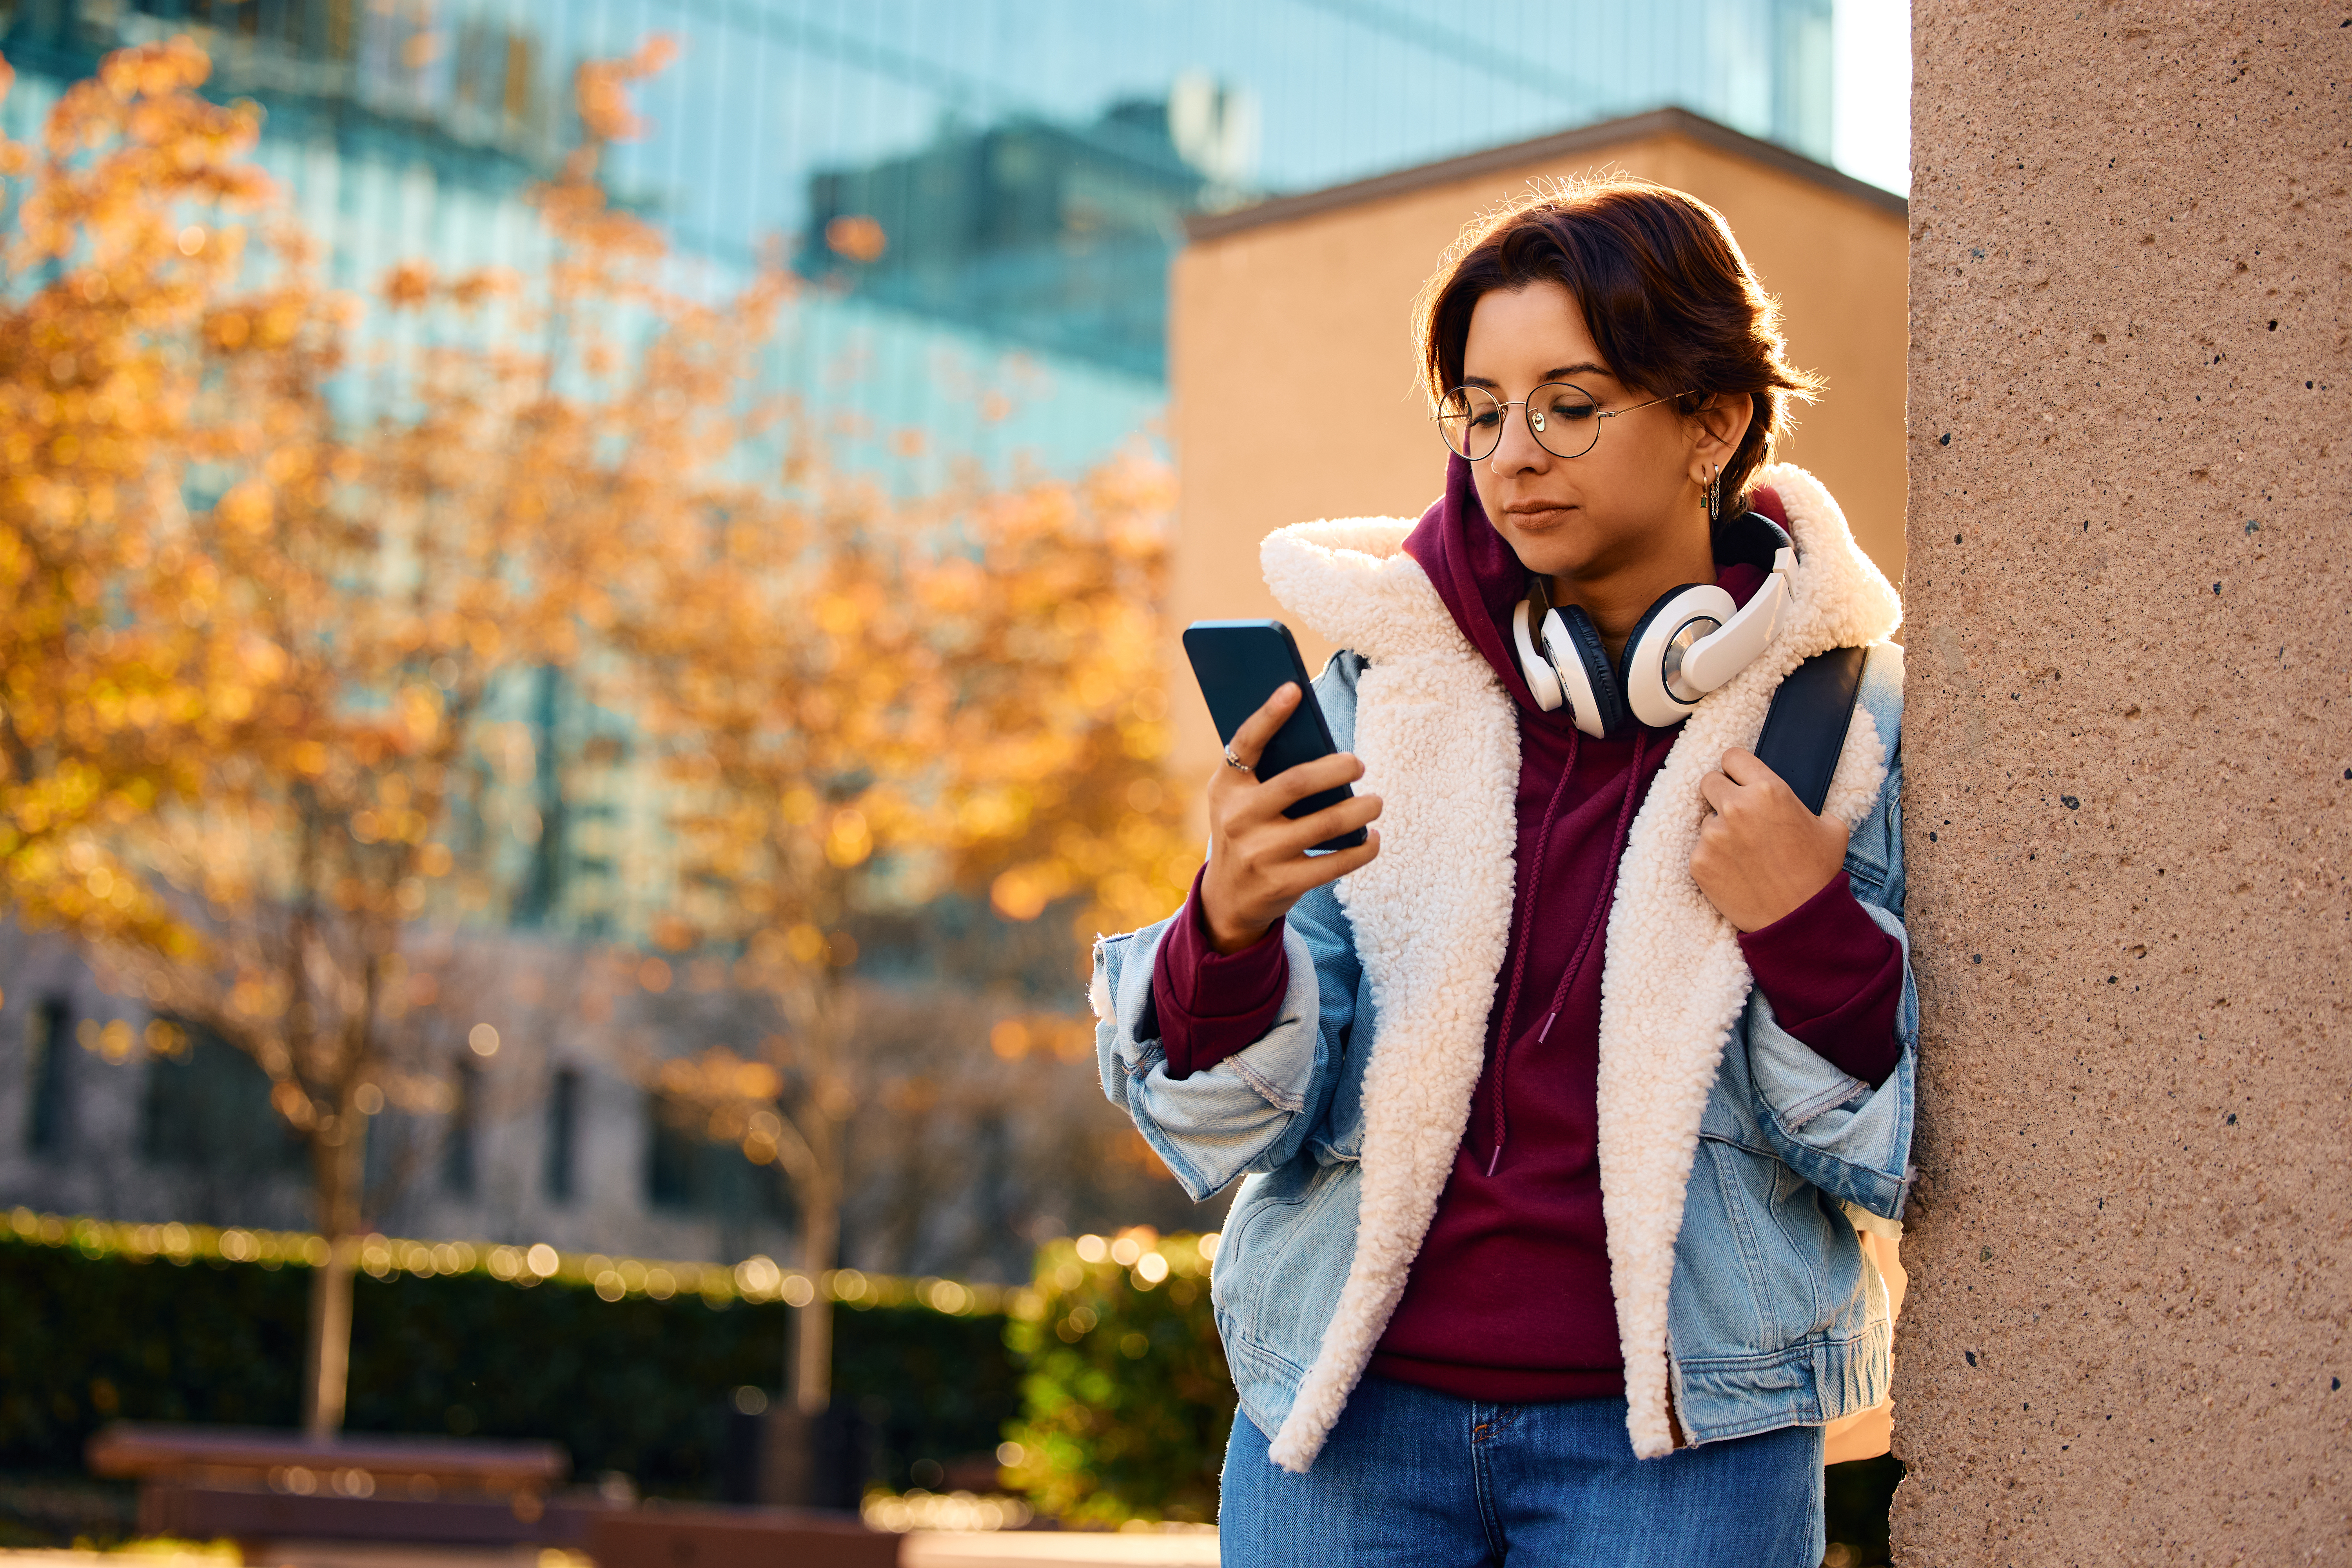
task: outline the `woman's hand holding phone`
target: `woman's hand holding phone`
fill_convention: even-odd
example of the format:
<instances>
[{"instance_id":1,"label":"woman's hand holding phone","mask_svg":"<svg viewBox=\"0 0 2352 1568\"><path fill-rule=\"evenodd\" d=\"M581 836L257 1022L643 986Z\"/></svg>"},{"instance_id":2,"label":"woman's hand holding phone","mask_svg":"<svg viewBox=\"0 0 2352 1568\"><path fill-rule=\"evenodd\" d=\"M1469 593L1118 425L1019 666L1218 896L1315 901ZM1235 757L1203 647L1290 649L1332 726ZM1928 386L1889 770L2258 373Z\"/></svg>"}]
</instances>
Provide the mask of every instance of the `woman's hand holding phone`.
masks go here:
<instances>
[{"instance_id":1,"label":"woman's hand holding phone","mask_svg":"<svg viewBox=\"0 0 2352 1568\"><path fill-rule=\"evenodd\" d=\"M1374 828L1362 845L1313 857L1307 853L1313 846L1367 826L1381 815L1381 803L1376 795L1357 795L1306 817L1285 817L1284 808L1317 793L1355 782L1365 771L1352 753L1338 752L1288 768L1266 782L1221 763L1207 789L1212 847L1201 897L1213 947L1220 953L1235 952L1260 939L1306 893L1364 866L1378 855L1381 841ZM1264 748L1301 701L1301 689L1294 682L1282 685L1234 733L1229 751L1243 763L1255 766Z\"/></svg>"}]
</instances>

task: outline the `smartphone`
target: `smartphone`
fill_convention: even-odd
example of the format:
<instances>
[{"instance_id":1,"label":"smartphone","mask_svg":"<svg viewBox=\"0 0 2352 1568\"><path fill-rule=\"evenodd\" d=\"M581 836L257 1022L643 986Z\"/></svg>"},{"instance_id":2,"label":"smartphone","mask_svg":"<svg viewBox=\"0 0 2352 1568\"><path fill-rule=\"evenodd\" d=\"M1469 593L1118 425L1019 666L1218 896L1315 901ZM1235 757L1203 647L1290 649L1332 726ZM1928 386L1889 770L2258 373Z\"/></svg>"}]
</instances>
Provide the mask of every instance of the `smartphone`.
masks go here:
<instances>
[{"instance_id":1,"label":"smartphone","mask_svg":"<svg viewBox=\"0 0 2352 1568\"><path fill-rule=\"evenodd\" d=\"M1293 636L1283 623L1274 620L1216 620L1194 622L1182 634L1183 644L1223 743L1230 745L1235 731L1286 682L1297 682L1303 699L1263 751L1255 773L1265 781L1291 767L1333 753L1337 749ZM1353 796L1351 787L1345 784L1302 798L1286 809L1285 816L1300 819ZM1366 843L1367 829L1360 827L1312 847L1318 852L1351 847Z\"/></svg>"}]
</instances>

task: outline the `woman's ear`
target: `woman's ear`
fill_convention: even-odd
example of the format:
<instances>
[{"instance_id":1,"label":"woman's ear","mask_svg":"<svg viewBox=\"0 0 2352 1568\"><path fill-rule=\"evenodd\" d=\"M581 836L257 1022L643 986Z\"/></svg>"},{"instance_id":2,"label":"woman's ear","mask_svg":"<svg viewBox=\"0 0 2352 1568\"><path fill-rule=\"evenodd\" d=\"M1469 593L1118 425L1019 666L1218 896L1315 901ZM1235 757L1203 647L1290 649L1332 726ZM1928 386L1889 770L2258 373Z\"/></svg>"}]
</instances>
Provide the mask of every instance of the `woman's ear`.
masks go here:
<instances>
[{"instance_id":1,"label":"woman's ear","mask_svg":"<svg viewBox=\"0 0 2352 1568\"><path fill-rule=\"evenodd\" d=\"M1751 395L1713 394L1693 416L1698 435L1692 452L1695 463L1719 468L1726 465L1738 448L1754 417L1754 400Z\"/></svg>"}]
</instances>

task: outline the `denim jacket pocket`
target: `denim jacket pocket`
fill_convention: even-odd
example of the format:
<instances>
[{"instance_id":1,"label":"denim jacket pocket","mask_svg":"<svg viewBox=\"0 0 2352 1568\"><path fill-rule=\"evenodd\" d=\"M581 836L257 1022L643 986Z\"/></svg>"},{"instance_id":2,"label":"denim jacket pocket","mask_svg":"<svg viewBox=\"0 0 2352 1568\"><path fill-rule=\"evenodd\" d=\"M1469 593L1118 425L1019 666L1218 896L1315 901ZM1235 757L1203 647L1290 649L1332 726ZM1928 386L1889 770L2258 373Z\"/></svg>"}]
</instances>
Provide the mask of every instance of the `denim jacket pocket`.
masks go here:
<instances>
[{"instance_id":1,"label":"denim jacket pocket","mask_svg":"<svg viewBox=\"0 0 2352 1568\"><path fill-rule=\"evenodd\" d=\"M1684 1228L1678 1239L1670 1317L1677 1357L1704 1360L1770 1354L1814 1336L1851 1337L1866 1320L1853 1225L1839 1204L1775 1154L1703 1136L1686 1188Z\"/></svg>"},{"instance_id":2,"label":"denim jacket pocket","mask_svg":"<svg viewBox=\"0 0 2352 1568\"><path fill-rule=\"evenodd\" d=\"M1303 1158L1244 1179L1227 1218L1212 1277L1212 1300L1243 1410L1268 1434L1277 1427L1333 1314L1352 1258L1361 1177L1354 1163L1325 1163Z\"/></svg>"},{"instance_id":3,"label":"denim jacket pocket","mask_svg":"<svg viewBox=\"0 0 2352 1568\"><path fill-rule=\"evenodd\" d=\"M1751 994L1736 1048L1737 1064L1762 1141L1792 1169L1832 1195L1890 1219L1898 1218L1907 1193L1916 1076L1916 1001L1906 963L1897 1023L1904 1047L1893 1072L1876 1088L1850 1077L1781 1027L1761 990ZM1901 922L1885 910L1864 903L1865 912L1908 947Z\"/></svg>"}]
</instances>

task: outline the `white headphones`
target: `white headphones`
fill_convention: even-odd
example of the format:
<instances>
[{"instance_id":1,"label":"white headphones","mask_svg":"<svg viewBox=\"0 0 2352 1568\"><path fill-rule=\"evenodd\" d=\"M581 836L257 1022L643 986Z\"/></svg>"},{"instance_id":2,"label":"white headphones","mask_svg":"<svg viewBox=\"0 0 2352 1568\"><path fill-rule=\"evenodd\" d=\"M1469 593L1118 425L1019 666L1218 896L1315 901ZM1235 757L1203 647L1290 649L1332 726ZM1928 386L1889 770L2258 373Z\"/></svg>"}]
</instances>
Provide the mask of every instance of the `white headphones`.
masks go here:
<instances>
[{"instance_id":1,"label":"white headphones","mask_svg":"<svg viewBox=\"0 0 2352 1568\"><path fill-rule=\"evenodd\" d=\"M1716 584L1683 584L1662 596L1644 613L1627 637L1622 665L1612 664L1594 624L1580 605L1550 605L1545 580L1538 577L1513 614L1514 640L1523 673L1539 708L1550 712L1567 702L1580 731L1602 739L1621 731L1628 716L1653 727L1669 727L1688 716L1706 695L1728 682L1768 647L1787 600L1796 557L1788 533L1768 518L1752 511L1726 523L1715 536L1716 557L1726 563L1746 562L1769 571L1766 581L1743 608Z\"/></svg>"}]
</instances>

